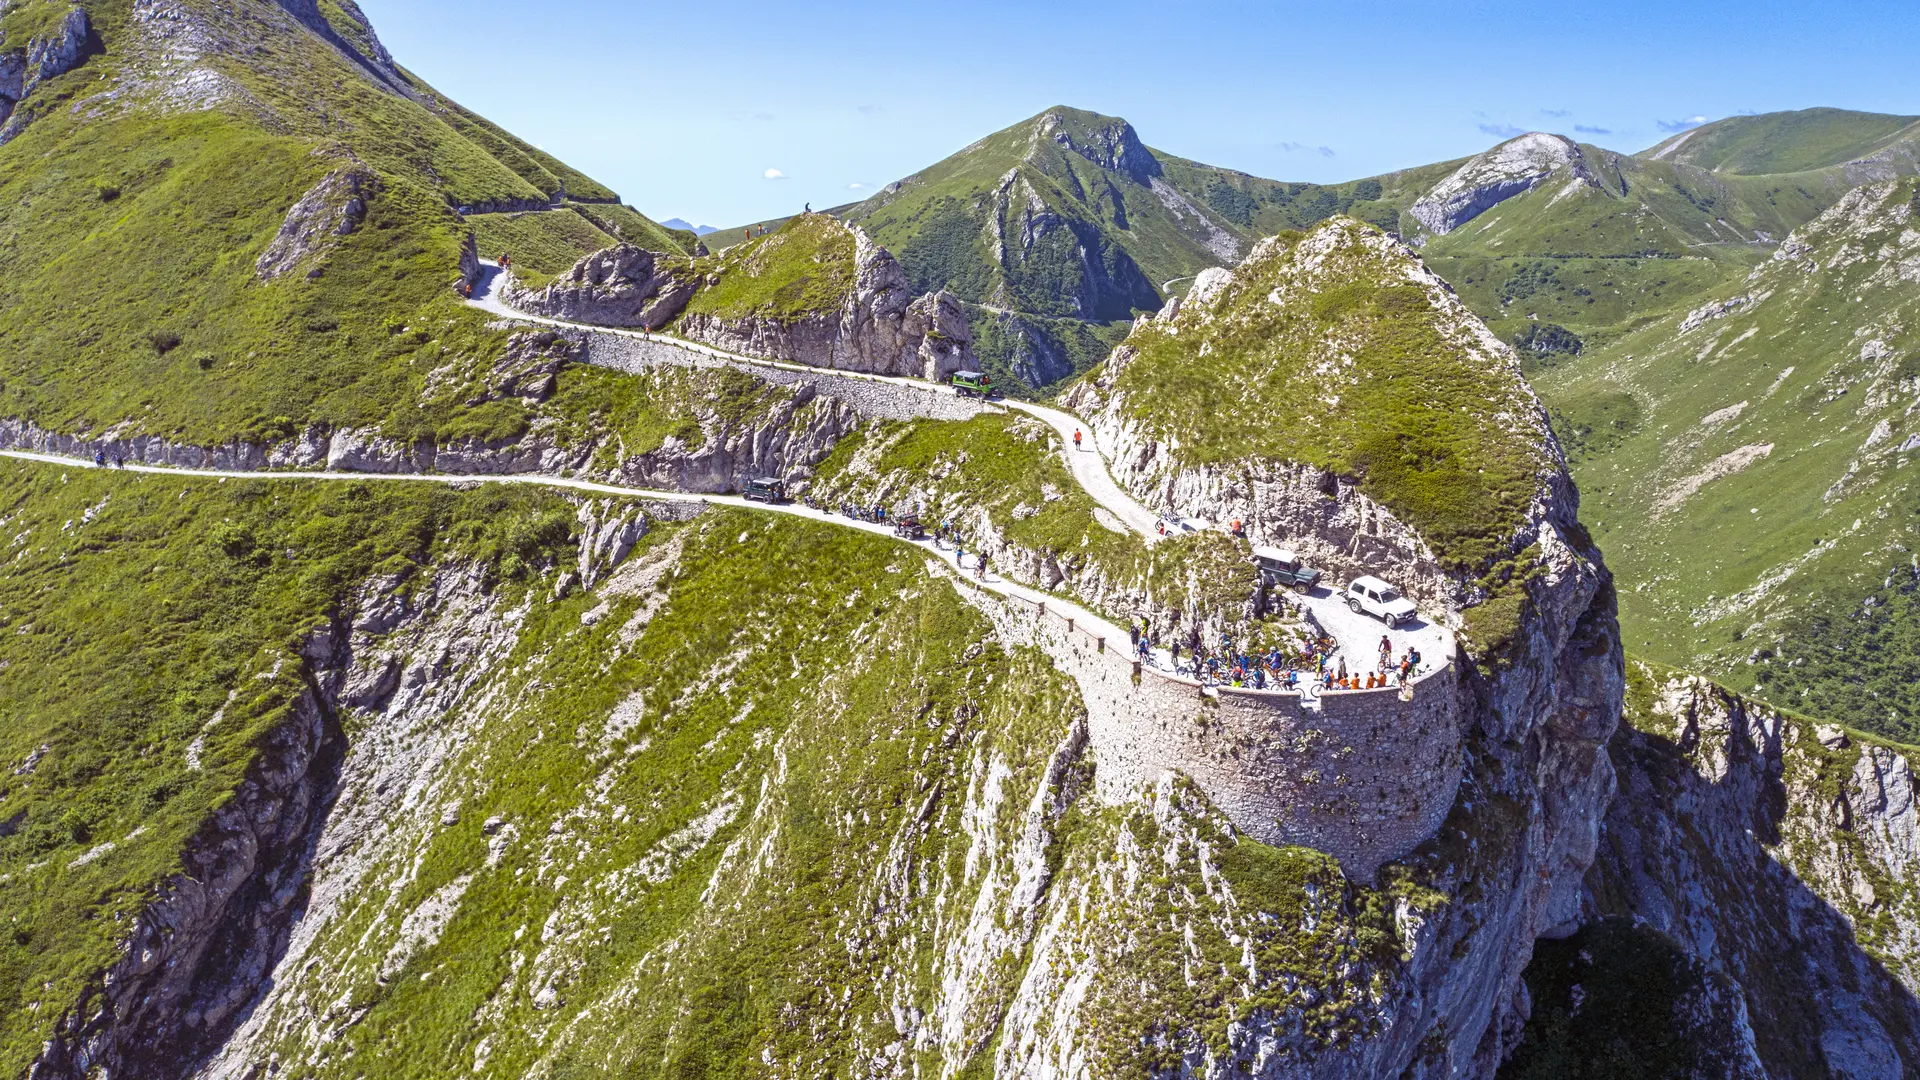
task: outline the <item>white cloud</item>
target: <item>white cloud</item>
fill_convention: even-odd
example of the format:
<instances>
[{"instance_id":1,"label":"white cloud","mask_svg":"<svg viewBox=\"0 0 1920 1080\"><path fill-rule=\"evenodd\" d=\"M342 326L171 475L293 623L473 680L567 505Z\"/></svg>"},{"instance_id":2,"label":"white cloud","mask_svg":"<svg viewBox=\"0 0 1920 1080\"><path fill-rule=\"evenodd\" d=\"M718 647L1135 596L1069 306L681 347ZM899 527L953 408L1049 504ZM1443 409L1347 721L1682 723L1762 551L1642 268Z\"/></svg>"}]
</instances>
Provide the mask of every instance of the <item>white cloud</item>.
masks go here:
<instances>
[{"instance_id":1,"label":"white cloud","mask_svg":"<svg viewBox=\"0 0 1920 1080\"><path fill-rule=\"evenodd\" d=\"M1688 130L1706 123L1707 119L1704 115L1696 115L1680 120L1667 121L1663 120L1656 120L1657 125L1662 131L1671 133Z\"/></svg>"},{"instance_id":2,"label":"white cloud","mask_svg":"<svg viewBox=\"0 0 1920 1080\"><path fill-rule=\"evenodd\" d=\"M861 182L852 182L848 184L848 190L858 191L867 189L868 185Z\"/></svg>"},{"instance_id":3,"label":"white cloud","mask_svg":"<svg viewBox=\"0 0 1920 1080\"><path fill-rule=\"evenodd\" d=\"M763 176L765 180L774 181L787 179L787 175L782 171L776 168L769 168L764 171Z\"/></svg>"}]
</instances>

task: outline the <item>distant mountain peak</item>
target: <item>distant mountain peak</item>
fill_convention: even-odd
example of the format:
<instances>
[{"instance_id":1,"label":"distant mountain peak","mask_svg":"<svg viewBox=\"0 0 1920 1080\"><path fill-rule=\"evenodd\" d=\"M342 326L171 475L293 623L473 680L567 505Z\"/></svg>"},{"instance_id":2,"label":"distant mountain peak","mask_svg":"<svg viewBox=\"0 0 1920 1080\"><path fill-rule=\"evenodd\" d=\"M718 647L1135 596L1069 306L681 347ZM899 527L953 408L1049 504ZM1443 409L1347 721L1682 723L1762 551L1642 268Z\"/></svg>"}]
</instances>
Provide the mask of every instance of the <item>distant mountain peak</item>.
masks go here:
<instances>
[{"instance_id":1,"label":"distant mountain peak","mask_svg":"<svg viewBox=\"0 0 1920 1080\"><path fill-rule=\"evenodd\" d=\"M1414 203L1409 213L1435 234L1446 234L1510 197L1529 191L1564 169L1571 174L1569 184L1596 186L1580 145L1565 136L1535 131L1513 138L1469 160Z\"/></svg>"},{"instance_id":2,"label":"distant mountain peak","mask_svg":"<svg viewBox=\"0 0 1920 1080\"><path fill-rule=\"evenodd\" d=\"M1074 153L1103 169L1124 173L1144 183L1162 172L1161 163L1140 140L1134 128L1126 120L1061 106L1040 115L1033 123L1033 140L1027 159L1032 160L1041 142L1048 141Z\"/></svg>"}]
</instances>

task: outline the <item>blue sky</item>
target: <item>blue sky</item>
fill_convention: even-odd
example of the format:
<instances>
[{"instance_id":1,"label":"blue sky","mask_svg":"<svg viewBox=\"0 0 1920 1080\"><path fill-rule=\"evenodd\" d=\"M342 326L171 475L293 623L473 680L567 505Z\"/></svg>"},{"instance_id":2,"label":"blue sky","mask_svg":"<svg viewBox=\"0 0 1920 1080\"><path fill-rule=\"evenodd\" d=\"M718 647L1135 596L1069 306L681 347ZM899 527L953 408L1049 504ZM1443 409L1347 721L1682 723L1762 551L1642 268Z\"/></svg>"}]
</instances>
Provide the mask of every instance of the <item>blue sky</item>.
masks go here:
<instances>
[{"instance_id":1,"label":"blue sky","mask_svg":"<svg viewBox=\"0 0 1920 1080\"><path fill-rule=\"evenodd\" d=\"M612 0L359 0L396 59L452 97L608 184L648 215L724 226L851 200L1057 103L1126 117L1155 149L1279 180L1336 181L1472 154L1520 130L1551 130L1631 153L1698 118L1824 105L1920 115L1920 4L1879 2L1509 2L1025 3L982 2L864 5L736 0L623 3Z\"/></svg>"}]
</instances>

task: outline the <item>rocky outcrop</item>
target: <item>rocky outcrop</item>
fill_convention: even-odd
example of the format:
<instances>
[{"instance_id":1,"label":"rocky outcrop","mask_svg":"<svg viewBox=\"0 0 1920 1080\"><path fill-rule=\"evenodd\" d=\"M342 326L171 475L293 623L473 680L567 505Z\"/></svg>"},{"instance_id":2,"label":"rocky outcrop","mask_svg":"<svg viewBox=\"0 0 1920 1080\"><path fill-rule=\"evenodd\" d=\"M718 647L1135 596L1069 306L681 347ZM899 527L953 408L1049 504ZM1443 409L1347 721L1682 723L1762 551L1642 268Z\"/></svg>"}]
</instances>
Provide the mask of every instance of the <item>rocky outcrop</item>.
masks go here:
<instances>
[{"instance_id":1,"label":"rocky outcrop","mask_svg":"<svg viewBox=\"0 0 1920 1080\"><path fill-rule=\"evenodd\" d=\"M181 855L181 870L162 885L159 896L137 918L121 959L65 1014L27 1074L40 1080L108 1075L150 1080L183 1076L231 1032L285 947L304 890L314 841L327 812L346 741L323 683L338 672L343 658L331 626L310 639L301 659L308 685L265 740L239 788L201 827Z\"/></svg>"},{"instance_id":2,"label":"rocky outcrop","mask_svg":"<svg viewBox=\"0 0 1920 1080\"><path fill-rule=\"evenodd\" d=\"M1040 116L1035 123L1035 138L1049 140L1083 157L1101 168L1127 174L1143 184L1162 173L1161 163L1141 141L1131 124L1119 118L1100 118L1098 123L1077 123L1063 112L1055 111Z\"/></svg>"},{"instance_id":3,"label":"rocky outcrop","mask_svg":"<svg viewBox=\"0 0 1920 1080\"><path fill-rule=\"evenodd\" d=\"M288 274L304 262L323 255L343 237L352 235L365 220L369 200L376 194L378 183L370 170L347 154L347 162L331 170L291 207L279 231L255 264L258 278L267 282ZM316 263L307 271L309 277L319 277L323 268Z\"/></svg>"},{"instance_id":4,"label":"rocky outcrop","mask_svg":"<svg viewBox=\"0 0 1920 1080\"><path fill-rule=\"evenodd\" d=\"M628 243L590 254L545 288L535 291L509 285L504 298L516 309L546 317L601 326L660 329L681 313L701 282L686 265L663 265L663 257Z\"/></svg>"},{"instance_id":5,"label":"rocky outcrop","mask_svg":"<svg viewBox=\"0 0 1920 1080\"><path fill-rule=\"evenodd\" d=\"M871 241L864 232L854 227L853 285L838 308L784 315L754 315L732 318L694 312L682 319L675 329L687 337L734 352L821 367L886 375L903 375L943 381L954 372L975 367L970 325L959 299L944 291L914 297L905 272L891 253Z\"/></svg>"},{"instance_id":6,"label":"rocky outcrop","mask_svg":"<svg viewBox=\"0 0 1920 1080\"><path fill-rule=\"evenodd\" d=\"M1509 198L1530 191L1557 175L1565 175L1567 191L1584 186L1598 188L1580 146L1564 136L1535 132L1515 138L1469 160L1414 203L1408 212L1436 235L1448 233Z\"/></svg>"},{"instance_id":7,"label":"rocky outcrop","mask_svg":"<svg viewBox=\"0 0 1920 1080\"><path fill-rule=\"evenodd\" d=\"M79 66L87 54L92 33L89 17L83 8L76 6L70 9L53 31L34 38L28 45L26 59L30 74L28 88L63 74Z\"/></svg>"},{"instance_id":8,"label":"rocky outcrop","mask_svg":"<svg viewBox=\"0 0 1920 1080\"><path fill-rule=\"evenodd\" d=\"M1262 242L1239 272L1209 272L1178 309L1145 324L1188 358L1200 378L1220 338L1207 336L1211 321L1246 315L1245 305L1293 303L1354 283L1344 274L1365 272L1357 287L1417 288L1431 309L1432 324L1467 369L1508 373L1504 403L1487 431L1538 462L1531 504L1502 541L1502 551L1529 552L1539 572L1523 590L1515 636L1499 656L1464 656L1456 706L1466 750L1458 796L1446 822L1408 862L1431 874L1432 887L1455 900L1421 925L1404 980L1387 998L1377 1034L1302 1071L1268 1075L1491 1076L1528 1014L1522 975L1536 936L1574 918L1614 776L1605 748L1618 720L1623 692L1622 660L1610 577L1577 521L1577 496L1546 421L1510 354L1409 251L1375 231L1335 222L1307 235L1281 265L1276 241ZM1198 463L1135 401L1123 375L1140 354L1125 346L1068 396L1112 454L1116 478L1148 506L1178 517L1241 521L1254 541L1295 547L1339 581L1361 571L1387 574L1432 615L1459 628L1471 626L1468 609L1486 599L1485 585L1438 558L1426 536L1362 491L1363 479L1266 456ZM1296 386L1296 396L1331 403L1355 391L1366 350L1328 352L1325 380Z\"/></svg>"},{"instance_id":9,"label":"rocky outcrop","mask_svg":"<svg viewBox=\"0 0 1920 1080\"><path fill-rule=\"evenodd\" d=\"M31 39L24 49L16 48L0 54L0 122L10 120L18 106L38 85L76 68L99 47L89 17L83 7L73 6L52 30ZM9 141L24 125L9 124L0 141ZM30 121L30 116L22 114L21 121Z\"/></svg>"},{"instance_id":10,"label":"rocky outcrop","mask_svg":"<svg viewBox=\"0 0 1920 1080\"><path fill-rule=\"evenodd\" d=\"M1698 678L1661 672L1636 662L1631 726L1622 726L1608 747L1619 777L1619 793L1606 815L1598 859L1587 878L1581 916L1627 915L1667 935L1699 961L1738 984L1751 1018L1754 1043L1769 1075L1891 1080L1920 1072L1920 799L1911 752L1783 714Z\"/></svg>"}]
</instances>

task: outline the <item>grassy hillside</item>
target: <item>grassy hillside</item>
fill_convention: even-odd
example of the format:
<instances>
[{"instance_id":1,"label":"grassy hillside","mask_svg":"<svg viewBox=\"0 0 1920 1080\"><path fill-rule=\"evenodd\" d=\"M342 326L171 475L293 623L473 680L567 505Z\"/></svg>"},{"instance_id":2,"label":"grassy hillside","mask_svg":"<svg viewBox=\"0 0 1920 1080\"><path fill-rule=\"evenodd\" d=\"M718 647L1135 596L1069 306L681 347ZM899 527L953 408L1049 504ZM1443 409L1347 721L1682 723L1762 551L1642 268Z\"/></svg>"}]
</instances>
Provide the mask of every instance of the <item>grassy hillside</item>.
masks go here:
<instances>
[{"instance_id":1,"label":"grassy hillside","mask_svg":"<svg viewBox=\"0 0 1920 1080\"><path fill-rule=\"evenodd\" d=\"M452 288L466 231L453 206L502 199L545 199L563 187L575 197L611 197L611 193L440 98L389 62L350 6L323 5L338 26L330 41L264 0L227 4L187 0L171 37L133 18L125 0L102 0L88 7L105 51L30 93L19 114L32 120L0 155L0 403L0 414L71 432L151 433L196 443L283 436L310 424L384 427L401 434L487 427L457 417L477 405L432 402L429 374L438 367L491 364L505 339L457 301ZM255 266L297 201L335 172L365 176L365 216L346 236L331 235L339 218L313 223L325 237L295 271L267 281ZM515 237L551 264L619 229L667 234L624 207L592 205L567 214L571 235ZM196 52L201 34L247 47ZM7 18L34 19L48 4L16 5Z\"/></svg>"},{"instance_id":2,"label":"grassy hillside","mask_svg":"<svg viewBox=\"0 0 1920 1080\"><path fill-rule=\"evenodd\" d=\"M505 588L518 588L515 579L571 559L572 508L531 490L497 488L471 493L380 485L219 484L0 462L0 515L9 539L8 572L0 581L0 765L0 906L10 930L0 937L0 1073L18 1076L60 1014L120 949L129 925L212 808L226 802L312 675L300 646L368 578L382 574L412 583L449 564L478 562Z\"/></svg>"},{"instance_id":3,"label":"grassy hillside","mask_svg":"<svg viewBox=\"0 0 1920 1080\"><path fill-rule=\"evenodd\" d=\"M788 321L814 313L838 310L854 288L856 243L852 231L828 215L816 214L792 218L777 231L696 262L696 268L718 277L718 282L702 288L687 305L682 317L706 315L729 320L757 317Z\"/></svg>"},{"instance_id":4,"label":"grassy hillside","mask_svg":"<svg viewBox=\"0 0 1920 1080\"><path fill-rule=\"evenodd\" d=\"M1678 134L1636 155L1639 159L1691 166L1725 174L1745 175L1793 173L1844 165L1891 151L1911 159L1920 148L1920 117L1869 113L1829 108L1732 117Z\"/></svg>"},{"instance_id":5,"label":"grassy hillside","mask_svg":"<svg viewBox=\"0 0 1920 1080\"><path fill-rule=\"evenodd\" d=\"M1460 570L1483 573L1526 511L1550 458L1530 393L1510 361L1473 338L1472 319L1391 239L1365 223L1337 218L1305 233L1284 234L1259 249L1218 296L1184 310L1170 323L1158 320L1136 328L1111 377L1111 391L1136 426L1177 455L1183 469L1260 458L1306 463L1361 478L1362 489L1421 531L1438 554Z\"/></svg>"},{"instance_id":6,"label":"grassy hillside","mask_svg":"<svg viewBox=\"0 0 1920 1080\"><path fill-rule=\"evenodd\" d=\"M1920 442L1909 415L1920 383L1913 266L1916 180L1867 185L1797 233L1749 276L1702 296L1695 315L1679 311L1539 376L1542 391L1578 450L1575 472L1585 496L1584 515L1622 580L1622 622L1628 646L1655 659L1712 673L1735 687L1876 731L1912 739L1919 714L1905 689L1907 658L1920 627L1906 601L1920 500L1905 467Z\"/></svg>"},{"instance_id":7,"label":"grassy hillside","mask_svg":"<svg viewBox=\"0 0 1920 1080\"><path fill-rule=\"evenodd\" d=\"M859 224L898 256L920 291L946 287L971 305L982 365L1029 388L1052 389L1099 359L1088 339L1116 340L1130 317L1184 291L1200 268L1233 264L1261 237L1346 214L1419 243L1429 262L1501 336L1532 346L1534 326L1557 328L1554 338L1570 349L1605 343L1745 275L1790 231L1817 216L1863 179L1920 169L1913 119L1827 109L1733 118L1693 130L1636 157L1582 145L1587 181L1567 190L1568 172L1499 204L1447 236L1429 236L1406 211L1468 160L1438 163L1334 185L1273 181L1153 151L1120 119L1059 106L979 141L864 200L826 212ZM741 229L733 226L705 239L714 250L741 242ZM1553 363L1565 350L1526 348L1530 360Z\"/></svg>"},{"instance_id":8,"label":"grassy hillside","mask_svg":"<svg viewBox=\"0 0 1920 1080\"><path fill-rule=\"evenodd\" d=\"M917 291L949 290L969 304L982 365L1006 383L1048 389L1097 362L1122 337L1134 312L1157 309L1203 268L1235 262L1258 237L1347 212L1392 227L1397 216L1375 181L1333 187L1268 181L1150 150L1124 120L1061 106L989 136L863 201L825 211L861 226L899 258ZM738 225L704 238L715 251L743 241Z\"/></svg>"}]
</instances>

